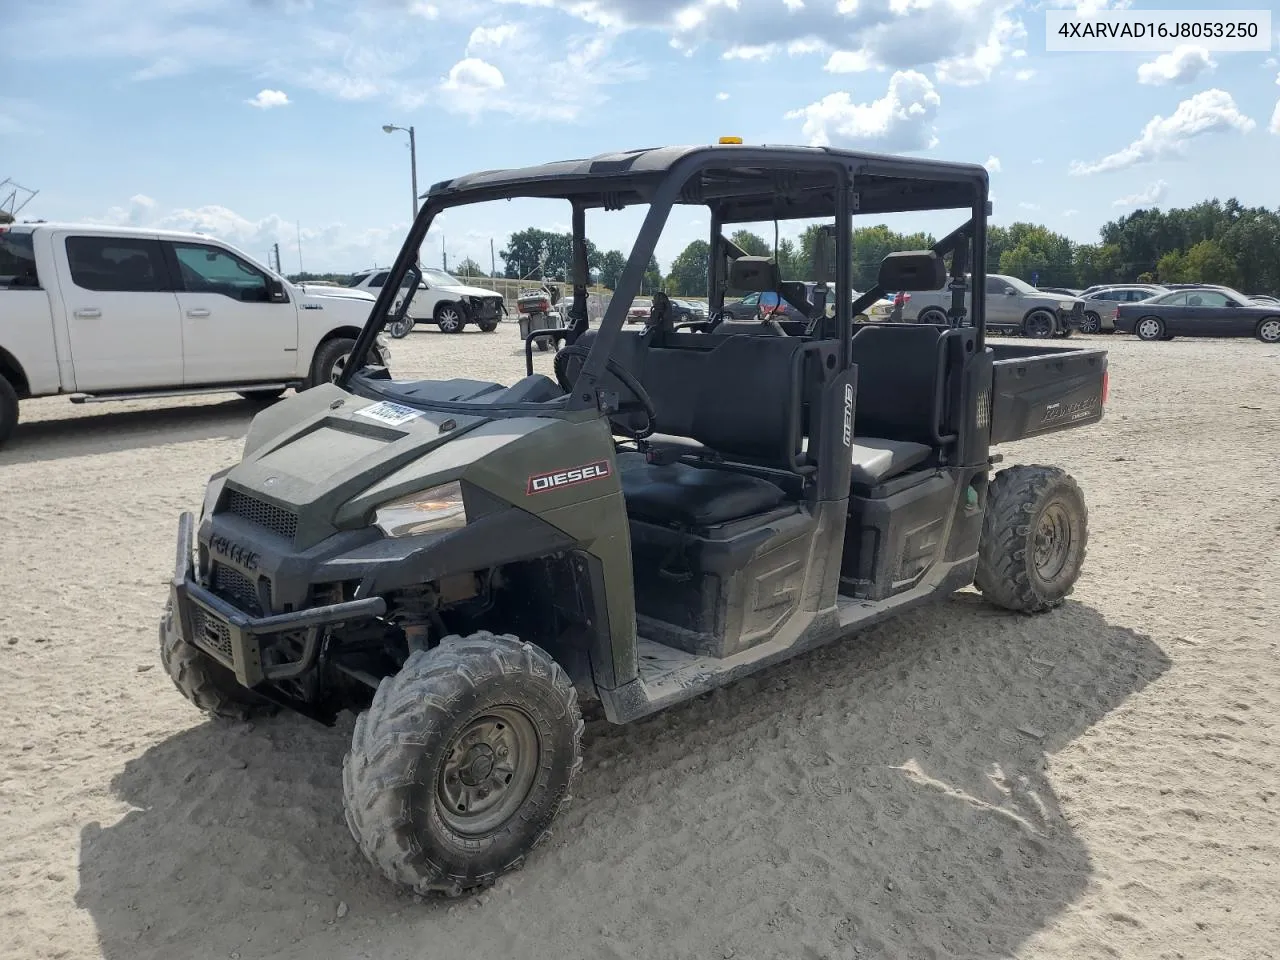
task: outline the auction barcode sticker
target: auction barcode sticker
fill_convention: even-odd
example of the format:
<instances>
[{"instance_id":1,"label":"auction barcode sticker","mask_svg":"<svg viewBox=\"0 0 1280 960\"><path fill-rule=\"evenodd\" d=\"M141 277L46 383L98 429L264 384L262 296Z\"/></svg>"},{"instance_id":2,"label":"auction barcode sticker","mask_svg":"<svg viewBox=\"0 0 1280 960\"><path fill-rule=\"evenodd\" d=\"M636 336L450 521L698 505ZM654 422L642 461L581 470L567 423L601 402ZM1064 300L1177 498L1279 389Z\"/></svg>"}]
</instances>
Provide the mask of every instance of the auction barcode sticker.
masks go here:
<instances>
[{"instance_id":1,"label":"auction barcode sticker","mask_svg":"<svg viewBox=\"0 0 1280 960\"><path fill-rule=\"evenodd\" d=\"M1171 51L1184 46L1196 46L1209 51L1268 52L1273 48L1272 10L1111 10L1079 15L1073 10L1046 10L1046 50L1050 52L1150 52Z\"/></svg>"},{"instance_id":2,"label":"auction barcode sticker","mask_svg":"<svg viewBox=\"0 0 1280 960\"><path fill-rule=\"evenodd\" d=\"M414 408L386 401L382 401L355 411L355 414L393 426L400 426L412 420L423 416L423 412Z\"/></svg>"}]
</instances>

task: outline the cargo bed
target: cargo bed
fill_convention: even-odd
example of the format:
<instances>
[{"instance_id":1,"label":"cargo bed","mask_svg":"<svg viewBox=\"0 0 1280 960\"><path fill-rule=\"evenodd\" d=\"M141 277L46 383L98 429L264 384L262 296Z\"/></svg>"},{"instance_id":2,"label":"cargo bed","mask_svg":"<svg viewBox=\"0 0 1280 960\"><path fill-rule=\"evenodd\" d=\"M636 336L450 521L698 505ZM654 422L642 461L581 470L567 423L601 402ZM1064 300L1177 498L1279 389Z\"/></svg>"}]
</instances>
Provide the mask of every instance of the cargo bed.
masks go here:
<instances>
[{"instance_id":1,"label":"cargo bed","mask_svg":"<svg viewBox=\"0 0 1280 960\"><path fill-rule=\"evenodd\" d=\"M996 445L1099 422L1103 418L1108 386L1108 358L1104 349L1049 346L1017 343L989 343L994 359L990 412L991 444Z\"/></svg>"}]
</instances>

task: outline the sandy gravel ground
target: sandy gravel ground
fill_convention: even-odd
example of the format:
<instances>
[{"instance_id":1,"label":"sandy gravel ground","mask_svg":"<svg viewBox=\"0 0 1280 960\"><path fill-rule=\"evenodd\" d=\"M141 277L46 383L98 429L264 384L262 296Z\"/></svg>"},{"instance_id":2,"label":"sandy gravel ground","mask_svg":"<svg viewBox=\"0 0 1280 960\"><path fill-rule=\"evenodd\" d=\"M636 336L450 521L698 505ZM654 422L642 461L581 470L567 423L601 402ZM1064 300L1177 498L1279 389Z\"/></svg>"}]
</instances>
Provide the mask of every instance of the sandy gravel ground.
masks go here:
<instances>
[{"instance_id":1,"label":"sandy gravel ground","mask_svg":"<svg viewBox=\"0 0 1280 960\"><path fill-rule=\"evenodd\" d=\"M997 613L970 592L626 729L589 724L582 787L547 846L486 897L450 906L400 896L366 867L342 822L338 769L352 723L330 730L287 716L242 729L207 722L175 692L156 660L156 633L179 510L197 507L208 474L237 460L249 413L236 399L75 407L58 400L27 404L16 441L0 457L0 957L159 960L178 958L746 958L1266 958L1280 956L1280 729L1280 508L1280 349L1250 341L1141 344L1126 338L1097 338L1112 351L1112 403L1106 424L1005 450L1008 461L1063 463L1082 481L1093 515L1087 571L1068 605L1038 620ZM511 327L491 336L417 332L396 345L399 370L509 377L521 366Z\"/></svg>"}]
</instances>

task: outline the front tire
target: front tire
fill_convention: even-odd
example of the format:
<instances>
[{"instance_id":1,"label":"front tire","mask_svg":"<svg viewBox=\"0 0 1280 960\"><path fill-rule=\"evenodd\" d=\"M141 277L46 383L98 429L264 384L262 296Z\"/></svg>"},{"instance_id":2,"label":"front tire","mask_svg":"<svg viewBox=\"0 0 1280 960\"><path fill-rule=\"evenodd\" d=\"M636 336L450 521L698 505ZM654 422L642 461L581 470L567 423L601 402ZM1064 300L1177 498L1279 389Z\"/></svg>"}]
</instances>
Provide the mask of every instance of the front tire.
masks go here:
<instances>
[{"instance_id":1,"label":"front tire","mask_svg":"<svg viewBox=\"0 0 1280 960\"><path fill-rule=\"evenodd\" d=\"M341 373L356 343L352 338L339 337L323 342L317 350L313 363L311 385L334 382Z\"/></svg>"},{"instance_id":2,"label":"front tire","mask_svg":"<svg viewBox=\"0 0 1280 960\"><path fill-rule=\"evenodd\" d=\"M167 606L159 626L160 661L178 691L199 710L216 719L241 722L275 713L278 707L238 684L232 672L183 639L175 629L173 607Z\"/></svg>"},{"instance_id":3,"label":"front tire","mask_svg":"<svg viewBox=\"0 0 1280 960\"><path fill-rule=\"evenodd\" d=\"M440 330L445 333L455 334L463 332L466 322L466 317L462 307L457 304L448 303L439 305L435 312L435 319Z\"/></svg>"},{"instance_id":4,"label":"front tire","mask_svg":"<svg viewBox=\"0 0 1280 960\"><path fill-rule=\"evenodd\" d=\"M1052 338L1057 333L1057 321L1054 315L1046 310L1039 309L1031 311L1024 319L1022 329L1025 336L1040 339Z\"/></svg>"},{"instance_id":5,"label":"front tire","mask_svg":"<svg viewBox=\"0 0 1280 960\"><path fill-rule=\"evenodd\" d=\"M1009 610L1030 614L1044 612L1058 606L1072 591L1082 569L1088 538L1088 510L1078 483L1059 467L1033 466L1014 466L995 475L988 490L975 584L988 600Z\"/></svg>"},{"instance_id":6,"label":"front tire","mask_svg":"<svg viewBox=\"0 0 1280 960\"><path fill-rule=\"evenodd\" d=\"M1255 332L1255 337L1263 343L1272 344L1280 343L1280 317L1264 317L1259 323ZM0 442L3 442L2 427L0 427Z\"/></svg>"},{"instance_id":7,"label":"front tire","mask_svg":"<svg viewBox=\"0 0 1280 960\"><path fill-rule=\"evenodd\" d=\"M1159 317L1148 316L1139 319L1135 325L1134 332L1140 340L1151 342L1162 340L1165 336L1164 322Z\"/></svg>"},{"instance_id":8,"label":"front tire","mask_svg":"<svg viewBox=\"0 0 1280 960\"><path fill-rule=\"evenodd\" d=\"M412 653L399 673L382 681L368 710L357 717L351 749L343 761L343 794L348 827L363 853L386 877L421 894L436 893L457 896L489 886L501 875L520 866L533 848L546 836L581 766L581 734L584 726L572 683L546 652L513 636L479 632L466 637L446 637L435 649Z\"/></svg>"},{"instance_id":9,"label":"front tire","mask_svg":"<svg viewBox=\"0 0 1280 960\"><path fill-rule=\"evenodd\" d=\"M19 418L19 401L17 393L13 386L4 376L0 375L0 446L7 442L15 431Z\"/></svg>"},{"instance_id":10,"label":"front tire","mask_svg":"<svg viewBox=\"0 0 1280 960\"><path fill-rule=\"evenodd\" d=\"M484 321L478 321L477 325L481 332L487 333L491 333L497 330L499 323L497 320L486 320Z\"/></svg>"},{"instance_id":11,"label":"front tire","mask_svg":"<svg viewBox=\"0 0 1280 960\"><path fill-rule=\"evenodd\" d=\"M1101 316L1095 312L1089 311L1084 314L1083 321L1081 325L1080 332L1086 334L1096 334L1100 332L1102 328Z\"/></svg>"}]
</instances>

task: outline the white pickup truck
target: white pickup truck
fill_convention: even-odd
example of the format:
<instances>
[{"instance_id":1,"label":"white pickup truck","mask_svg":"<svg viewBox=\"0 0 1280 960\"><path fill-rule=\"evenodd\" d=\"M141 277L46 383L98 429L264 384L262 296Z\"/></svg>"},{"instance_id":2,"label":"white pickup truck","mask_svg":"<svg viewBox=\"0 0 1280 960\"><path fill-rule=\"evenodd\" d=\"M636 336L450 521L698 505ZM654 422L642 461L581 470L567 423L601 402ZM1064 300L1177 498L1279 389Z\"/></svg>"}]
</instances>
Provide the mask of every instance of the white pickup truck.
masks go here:
<instances>
[{"instance_id":1,"label":"white pickup truck","mask_svg":"<svg viewBox=\"0 0 1280 960\"><path fill-rule=\"evenodd\" d=\"M342 366L370 312L375 297L359 291L292 284L230 245L200 234L106 226L34 223L0 226L0 445L15 429L20 399L63 394L78 402L229 392L264 400L332 379ZM384 363L389 359L384 340L377 347Z\"/></svg>"}]
</instances>

